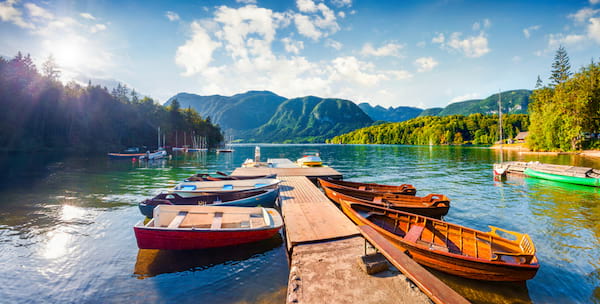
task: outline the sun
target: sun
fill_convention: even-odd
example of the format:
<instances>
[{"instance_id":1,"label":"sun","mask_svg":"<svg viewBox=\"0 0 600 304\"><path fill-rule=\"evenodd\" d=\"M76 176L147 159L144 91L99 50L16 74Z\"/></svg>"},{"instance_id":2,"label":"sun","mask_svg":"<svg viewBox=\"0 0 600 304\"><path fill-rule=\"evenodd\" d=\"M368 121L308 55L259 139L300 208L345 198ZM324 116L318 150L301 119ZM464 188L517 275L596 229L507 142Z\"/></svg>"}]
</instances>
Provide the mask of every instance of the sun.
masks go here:
<instances>
[{"instance_id":1,"label":"sun","mask_svg":"<svg viewBox=\"0 0 600 304\"><path fill-rule=\"evenodd\" d=\"M68 68L75 68L80 67L85 64L86 58L86 50L85 41L75 36L59 39L54 41L49 44L49 51L54 57L56 62L59 67Z\"/></svg>"}]
</instances>

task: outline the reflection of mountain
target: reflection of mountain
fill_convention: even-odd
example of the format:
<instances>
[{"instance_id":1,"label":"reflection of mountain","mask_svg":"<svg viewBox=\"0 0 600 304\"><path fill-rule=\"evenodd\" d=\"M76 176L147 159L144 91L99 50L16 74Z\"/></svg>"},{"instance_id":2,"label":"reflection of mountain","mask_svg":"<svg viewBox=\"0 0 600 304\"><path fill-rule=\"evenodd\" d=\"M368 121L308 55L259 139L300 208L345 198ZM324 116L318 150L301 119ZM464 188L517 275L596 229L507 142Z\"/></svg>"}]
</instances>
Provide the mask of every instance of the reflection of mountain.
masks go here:
<instances>
[{"instance_id":1,"label":"reflection of mountain","mask_svg":"<svg viewBox=\"0 0 600 304\"><path fill-rule=\"evenodd\" d=\"M183 250L179 251L171 250L160 250L140 249L138 252L134 273L138 278L142 279L166 273L201 270L220 264L232 261L242 261L250 258L255 255L264 253L282 245L283 241L281 234L278 233L270 239L254 243L239 245L232 247L217 248L201 250Z\"/></svg>"}]
</instances>

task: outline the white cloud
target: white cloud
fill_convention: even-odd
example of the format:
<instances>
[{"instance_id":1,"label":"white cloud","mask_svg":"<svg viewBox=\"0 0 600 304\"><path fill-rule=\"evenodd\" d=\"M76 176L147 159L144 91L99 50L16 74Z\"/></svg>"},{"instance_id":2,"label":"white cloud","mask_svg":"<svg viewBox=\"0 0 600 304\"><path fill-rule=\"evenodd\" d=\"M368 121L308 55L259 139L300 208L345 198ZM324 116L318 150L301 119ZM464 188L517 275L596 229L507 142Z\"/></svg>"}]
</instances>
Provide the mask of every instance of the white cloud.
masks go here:
<instances>
[{"instance_id":1,"label":"white cloud","mask_svg":"<svg viewBox=\"0 0 600 304\"><path fill-rule=\"evenodd\" d=\"M378 48L374 48L370 43L366 43L361 50L361 54L365 56L379 56L377 57L386 56L394 56L399 57L401 56L399 52L404 46L400 44L394 43L389 43Z\"/></svg>"},{"instance_id":2,"label":"white cloud","mask_svg":"<svg viewBox=\"0 0 600 304\"><path fill-rule=\"evenodd\" d=\"M291 37L287 37L282 39L282 41L284 44L285 50L290 53L296 54L296 55L300 53L300 52L304 47L303 41L295 41L290 38Z\"/></svg>"},{"instance_id":3,"label":"white cloud","mask_svg":"<svg viewBox=\"0 0 600 304\"><path fill-rule=\"evenodd\" d=\"M338 57L332 61L334 72L332 78L336 80L346 79L363 86L373 86L383 80L387 80L388 78L384 73L368 73L374 68L372 64L360 61L356 58L352 56L346 57Z\"/></svg>"},{"instance_id":4,"label":"white cloud","mask_svg":"<svg viewBox=\"0 0 600 304\"><path fill-rule=\"evenodd\" d=\"M300 14L296 14L294 17L294 21L298 31L298 33L314 40L318 40L323 34L317 29L308 16Z\"/></svg>"},{"instance_id":5,"label":"white cloud","mask_svg":"<svg viewBox=\"0 0 600 304\"><path fill-rule=\"evenodd\" d=\"M450 100L449 104L452 103L464 101L468 100L477 99L481 98L479 93L470 93L466 94L458 96L455 97Z\"/></svg>"},{"instance_id":6,"label":"white cloud","mask_svg":"<svg viewBox=\"0 0 600 304\"><path fill-rule=\"evenodd\" d=\"M53 19L54 15L43 8L35 4L31 3L26 3L24 6L28 9L29 13L29 15L36 18L47 19Z\"/></svg>"},{"instance_id":7,"label":"white cloud","mask_svg":"<svg viewBox=\"0 0 600 304\"><path fill-rule=\"evenodd\" d=\"M85 19L92 20L96 20L96 18L94 16L89 13L79 13L81 14L79 15Z\"/></svg>"},{"instance_id":8,"label":"white cloud","mask_svg":"<svg viewBox=\"0 0 600 304\"><path fill-rule=\"evenodd\" d=\"M311 0L297 0L296 4L300 12L304 13L306 14L295 14L293 18L299 33L316 41L322 37L326 37L340 30L340 28L337 22L335 12L328 7L323 3L319 3L317 4Z\"/></svg>"},{"instance_id":9,"label":"white cloud","mask_svg":"<svg viewBox=\"0 0 600 304\"><path fill-rule=\"evenodd\" d=\"M560 45L569 46L574 46L578 45L586 40L586 38L584 35L572 34L567 35L561 34L549 34L548 39L548 50L553 51L557 49Z\"/></svg>"},{"instance_id":10,"label":"white cloud","mask_svg":"<svg viewBox=\"0 0 600 304\"><path fill-rule=\"evenodd\" d=\"M426 72L430 71L439 64L433 57L421 57L417 59L416 58L415 63L418 67L418 72Z\"/></svg>"},{"instance_id":11,"label":"white cloud","mask_svg":"<svg viewBox=\"0 0 600 304\"><path fill-rule=\"evenodd\" d=\"M332 3L337 6L340 7L350 7L352 4L352 0L332 0Z\"/></svg>"},{"instance_id":12,"label":"white cloud","mask_svg":"<svg viewBox=\"0 0 600 304\"><path fill-rule=\"evenodd\" d=\"M479 22L475 22L472 27L472 28L474 31L478 31L482 30L487 29L491 26L491 21L488 19L484 19L481 23Z\"/></svg>"},{"instance_id":13,"label":"white cloud","mask_svg":"<svg viewBox=\"0 0 600 304\"><path fill-rule=\"evenodd\" d=\"M447 43L442 43L442 47L447 47L454 50L458 51L462 53L467 57L474 58L480 57L491 51L488 47L488 41L484 33L482 32L477 36L471 36L461 39L462 33L456 32L452 33Z\"/></svg>"},{"instance_id":14,"label":"white cloud","mask_svg":"<svg viewBox=\"0 0 600 304\"><path fill-rule=\"evenodd\" d=\"M426 42L425 41L421 41L417 43L416 46L422 48L424 48L426 46Z\"/></svg>"},{"instance_id":15,"label":"white cloud","mask_svg":"<svg viewBox=\"0 0 600 304\"><path fill-rule=\"evenodd\" d=\"M600 10L600 9L584 8L576 12L576 13L568 15L568 17L573 19L574 20L579 23L583 23L587 21L590 18L597 14Z\"/></svg>"},{"instance_id":16,"label":"white cloud","mask_svg":"<svg viewBox=\"0 0 600 304\"><path fill-rule=\"evenodd\" d=\"M346 14L344 13L346 12L340 11L339 10L338 15L340 18L345 18Z\"/></svg>"},{"instance_id":17,"label":"white cloud","mask_svg":"<svg viewBox=\"0 0 600 304\"><path fill-rule=\"evenodd\" d=\"M94 24L90 29L91 32L94 33L101 31L103 31L107 29L107 26L104 24Z\"/></svg>"},{"instance_id":18,"label":"white cloud","mask_svg":"<svg viewBox=\"0 0 600 304\"><path fill-rule=\"evenodd\" d=\"M438 33L438 35L433 37L432 39L432 43L434 43L443 44L445 41L445 37L443 33Z\"/></svg>"},{"instance_id":19,"label":"white cloud","mask_svg":"<svg viewBox=\"0 0 600 304\"><path fill-rule=\"evenodd\" d=\"M176 13L171 11L167 11L165 14L165 15L169 20L170 21L175 21L180 20L180 16Z\"/></svg>"},{"instance_id":20,"label":"white cloud","mask_svg":"<svg viewBox=\"0 0 600 304\"><path fill-rule=\"evenodd\" d=\"M325 42L325 46L330 47L334 49L339 51L343 46L343 44L339 42L332 39L327 39Z\"/></svg>"},{"instance_id":21,"label":"white cloud","mask_svg":"<svg viewBox=\"0 0 600 304\"><path fill-rule=\"evenodd\" d=\"M185 68L184 76L190 76L202 72L212 60L212 54L215 49L221 46L221 43L212 41L211 39L204 29L196 21L191 24L192 37L182 46L178 47L175 58L176 64Z\"/></svg>"},{"instance_id":22,"label":"white cloud","mask_svg":"<svg viewBox=\"0 0 600 304\"><path fill-rule=\"evenodd\" d=\"M539 30L541 26L539 25L535 25L528 27L524 29L523 28L523 33L526 38L529 39L531 37L531 33L534 31Z\"/></svg>"},{"instance_id":23,"label":"white cloud","mask_svg":"<svg viewBox=\"0 0 600 304\"><path fill-rule=\"evenodd\" d=\"M7 22L10 22L22 28L26 28L31 29L35 28L34 24L25 21L22 17L22 12L13 6L19 1L15 0L8 0L0 3L0 20Z\"/></svg>"},{"instance_id":24,"label":"white cloud","mask_svg":"<svg viewBox=\"0 0 600 304\"><path fill-rule=\"evenodd\" d=\"M598 43L600 44L600 18L592 18L588 21L590 22L587 29L589 37L594 40Z\"/></svg>"},{"instance_id":25,"label":"white cloud","mask_svg":"<svg viewBox=\"0 0 600 304\"><path fill-rule=\"evenodd\" d=\"M412 78L413 76L411 73L405 70L398 70L394 71L386 71L386 73L391 75L395 80L406 80Z\"/></svg>"}]
</instances>

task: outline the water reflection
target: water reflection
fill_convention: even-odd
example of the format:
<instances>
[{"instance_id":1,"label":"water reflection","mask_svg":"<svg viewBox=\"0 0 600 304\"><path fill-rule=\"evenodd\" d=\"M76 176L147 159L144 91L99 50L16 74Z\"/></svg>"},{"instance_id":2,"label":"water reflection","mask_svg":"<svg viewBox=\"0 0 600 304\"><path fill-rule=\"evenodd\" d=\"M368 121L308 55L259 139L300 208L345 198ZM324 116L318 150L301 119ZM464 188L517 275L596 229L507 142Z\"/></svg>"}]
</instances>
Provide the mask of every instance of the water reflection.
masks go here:
<instances>
[{"instance_id":1,"label":"water reflection","mask_svg":"<svg viewBox=\"0 0 600 304\"><path fill-rule=\"evenodd\" d=\"M198 250L161 250L139 249L135 265L134 273L138 278L142 279L168 273L172 273L186 271L197 271L206 269L218 264L231 263L248 259L253 256L262 254L281 246L283 243L282 235L278 233L271 238L259 242L229 247Z\"/></svg>"}]
</instances>

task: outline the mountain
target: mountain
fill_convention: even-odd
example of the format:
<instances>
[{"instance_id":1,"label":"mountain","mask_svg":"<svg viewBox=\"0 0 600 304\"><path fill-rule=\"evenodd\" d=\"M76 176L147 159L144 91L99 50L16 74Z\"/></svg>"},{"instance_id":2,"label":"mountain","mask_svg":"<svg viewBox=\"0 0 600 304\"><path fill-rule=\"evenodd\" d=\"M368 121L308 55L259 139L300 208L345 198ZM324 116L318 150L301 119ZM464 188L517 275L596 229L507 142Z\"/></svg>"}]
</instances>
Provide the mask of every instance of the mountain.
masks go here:
<instances>
[{"instance_id":1,"label":"mountain","mask_svg":"<svg viewBox=\"0 0 600 304\"><path fill-rule=\"evenodd\" d=\"M349 100L322 98L311 96L306 97L296 98L287 100L280 105L274 115L267 123L256 130L251 141L284 142L324 142L326 138L345 133L360 128L371 125L374 121L367 115L355 104Z\"/></svg>"},{"instance_id":2,"label":"mountain","mask_svg":"<svg viewBox=\"0 0 600 304\"><path fill-rule=\"evenodd\" d=\"M278 107L286 98L267 91L251 91L234 95L229 97L220 95L204 96L186 93L179 93L169 99L166 103L170 103L173 99L177 99L182 108L192 107L203 117L210 116L212 122L220 125L223 129L242 130L256 128L264 124L271 118Z\"/></svg>"},{"instance_id":3,"label":"mountain","mask_svg":"<svg viewBox=\"0 0 600 304\"><path fill-rule=\"evenodd\" d=\"M166 103L170 102L176 98L182 108L192 107L203 117L211 116L211 121L218 124L237 139L250 142L324 142L326 138L335 136L355 129L364 127L372 124L373 120L351 101L339 99L320 98L312 96L290 99L285 98L268 91L251 91L229 97L220 95L204 96L186 93L180 93L170 98Z\"/></svg>"},{"instance_id":4,"label":"mountain","mask_svg":"<svg viewBox=\"0 0 600 304\"><path fill-rule=\"evenodd\" d=\"M419 108L413 107L400 106L395 108L391 107L387 108L387 109L383 107L378 105L374 107L367 103L361 103L357 106L364 112L375 121L379 120L393 122L399 122L411 119L417 117L424 110Z\"/></svg>"},{"instance_id":5,"label":"mountain","mask_svg":"<svg viewBox=\"0 0 600 304\"><path fill-rule=\"evenodd\" d=\"M528 108L529 98L532 92L529 90L511 90L492 95L484 99L469 100L450 104L441 111L437 116L462 115L467 115L475 113L490 114L498 113L498 103L499 97L501 97L502 111L505 114L527 114Z\"/></svg>"},{"instance_id":6,"label":"mountain","mask_svg":"<svg viewBox=\"0 0 600 304\"><path fill-rule=\"evenodd\" d=\"M359 107L374 120L380 120L392 122L399 122L408 120L416 117L431 116L467 115L475 113L490 114L498 113L498 100L500 95L502 102L502 111L506 114L527 114L529 99L532 91L528 90L511 90L492 95L484 99L476 99L452 103L443 108L430 108L423 110L418 108L410 107L385 108L380 106L371 107L368 103L359 103Z\"/></svg>"}]
</instances>

